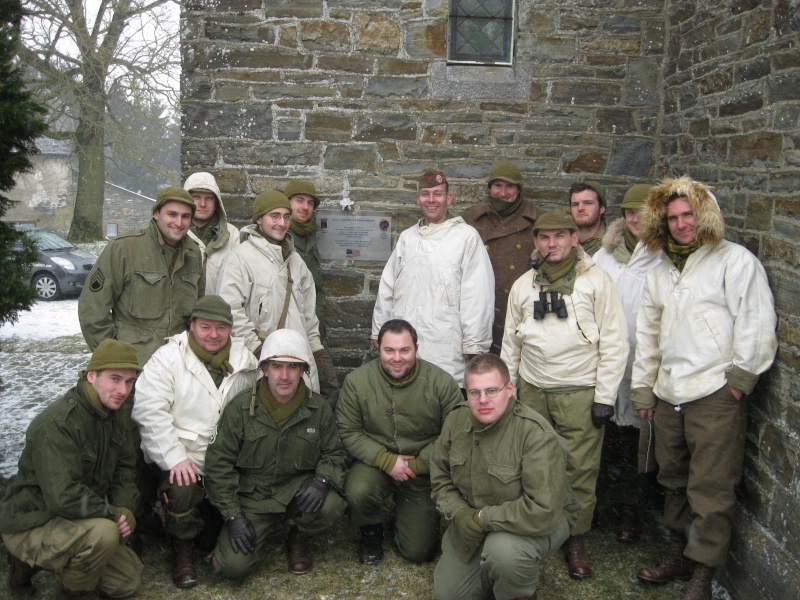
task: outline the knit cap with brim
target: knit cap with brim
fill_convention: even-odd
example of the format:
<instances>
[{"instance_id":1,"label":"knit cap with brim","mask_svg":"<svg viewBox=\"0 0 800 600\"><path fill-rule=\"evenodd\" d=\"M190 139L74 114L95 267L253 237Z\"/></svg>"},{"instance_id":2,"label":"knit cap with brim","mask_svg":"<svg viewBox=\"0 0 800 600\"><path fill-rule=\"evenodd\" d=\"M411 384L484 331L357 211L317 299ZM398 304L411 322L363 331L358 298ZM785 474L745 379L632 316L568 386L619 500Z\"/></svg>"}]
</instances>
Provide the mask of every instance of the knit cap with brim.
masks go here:
<instances>
[{"instance_id":1,"label":"knit cap with brim","mask_svg":"<svg viewBox=\"0 0 800 600\"><path fill-rule=\"evenodd\" d=\"M577 231L577 226L572 216L563 210L555 210L543 214L536 219L532 234L536 235L541 230L555 230L566 229L572 231Z\"/></svg>"},{"instance_id":2,"label":"knit cap with brim","mask_svg":"<svg viewBox=\"0 0 800 600\"><path fill-rule=\"evenodd\" d=\"M489 187L496 180L501 180L514 185L521 186L521 174L519 168L511 162L498 162L493 167L488 182Z\"/></svg>"},{"instance_id":3,"label":"knit cap with brim","mask_svg":"<svg viewBox=\"0 0 800 600\"><path fill-rule=\"evenodd\" d=\"M305 180L290 180L287 184L284 190L284 194L290 201L293 195L304 194L310 196L314 201L315 209L319 206L320 200L316 193L316 190L313 182Z\"/></svg>"},{"instance_id":4,"label":"knit cap with brim","mask_svg":"<svg viewBox=\"0 0 800 600\"><path fill-rule=\"evenodd\" d=\"M652 187L650 184L636 184L628 189L624 195L622 204L620 206L621 209L630 209L637 210L642 207Z\"/></svg>"},{"instance_id":5,"label":"knit cap with brim","mask_svg":"<svg viewBox=\"0 0 800 600\"><path fill-rule=\"evenodd\" d=\"M418 181L418 188L419 190L427 188L435 187L442 184L446 184L447 180L445 174L441 171L431 168L427 168L420 177Z\"/></svg>"},{"instance_id":6,"label":"knit cap with brim","mask_svg":"<svg viewBox=\"0 0 800 600\"><path fill-rule=\"evenodd\" d=\"M286 195L277 191L272 190L263 192L256 197L254 202L252 223L255 223L263 215L277 208L286 208L291 212L291 205Z\"/></svg>"},{"instance_id":7,"label":"knit cap with brim","mask_svg":"<svg viewBox=\"0 0 800 600\"><path fill-rule=\"evenodd\" d=\"M583 181L582 183L596 192L600 203L603 207L607 207L606 194L605 189L600 183L592 181Z\"/></svg>"},{"instance_id":8,"label":"knit cap with brim","mask_svg":"<svg viewBox=\"0 0 800 600\"><path fill-rule=\"evenodd\" d=\"M205 295L196 301L191 313L190 320L200 318L213 321L217 321L225 323L229 325L233 325L231 307L224 299L217 295Z\"/></svg>"},{"instance_id":9,"label":"knit cap with brim","mask_svg":"<svg viewBox=\"0 0 800 600\"><path fill-rule=\"evenodd\" d=\"M190 194L182 188L174 186L169 186L160 190L157 195L155 204L152 210L153 213L161 209L162 206L171 201L175 201L183 203L189 206L194 214L195 210L195 204Z\"/></svg>"},{"instance_id":10,"label":"knit cap with brim","mask_svg":"<svg viewBox=\"0 0 800 600\"><path fill-rule=\"evenodd\" d=\"M134 346L124 341L109 338L102 341L100 343L94 351L85 371L100 371L110 369L132 369L141 373L142 369L139 363L136 350Z\"/></svg>"}]
</instances>

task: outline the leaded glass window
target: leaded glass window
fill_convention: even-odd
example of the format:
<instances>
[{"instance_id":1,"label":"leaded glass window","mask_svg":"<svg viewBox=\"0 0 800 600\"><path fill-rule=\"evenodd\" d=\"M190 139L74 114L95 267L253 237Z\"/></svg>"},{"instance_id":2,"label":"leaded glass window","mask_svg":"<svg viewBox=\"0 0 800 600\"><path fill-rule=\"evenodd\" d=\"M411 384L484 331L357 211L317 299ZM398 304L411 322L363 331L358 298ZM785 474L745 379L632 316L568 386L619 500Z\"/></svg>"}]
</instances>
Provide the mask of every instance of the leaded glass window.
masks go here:
<instances>
[{"instance_id":1,"label":"leaded glass window","mask_svg":"<svg viewBox=\"0 0 800 600\"><path fill-rule=\"evenodd\" d=\"M514 0L450 0L448 55L448 62L457 63L500 65L511 65L513 54L514 26Z\"/></svg>"}]
</instances>

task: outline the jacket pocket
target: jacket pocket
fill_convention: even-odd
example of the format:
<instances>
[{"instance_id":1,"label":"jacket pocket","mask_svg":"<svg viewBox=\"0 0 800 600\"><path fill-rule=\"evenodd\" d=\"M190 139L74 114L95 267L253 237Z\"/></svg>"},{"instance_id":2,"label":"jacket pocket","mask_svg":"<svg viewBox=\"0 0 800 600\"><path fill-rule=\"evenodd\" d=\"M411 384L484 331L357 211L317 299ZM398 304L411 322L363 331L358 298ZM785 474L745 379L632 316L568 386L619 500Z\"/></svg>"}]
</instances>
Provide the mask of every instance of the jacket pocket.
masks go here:
<instances>
[{"instance_id":1,"label":"jacket pocket","mask_svg":"<svg viewBox=\"0 0 800 600\"><path fill-rule=\"evenodd\" d=\"M315 470L320 457L320 433L318 427L311 424L305 426L297 425L295 447L291 451L294 456L294 464L296 469L301 470Z\"/></svg>"},{"instance_id":2,"label":"jacket pocket","mask_svg":"<svg viewBox=\"0 0 800 600\"><path fill-rule=\"evenodd\" d=\"M503 484L507 485L513 482L521 480L521 465L507 465L492 463L488 463L487 470L490 475L498 480Z\"/></svg>"},{"instance_id":3,"label":"jacket pocket","mask_svg":"<svg viewBox=\"0 0 800 600\"><path fill-rule=\"evenodd\" d=\"M249 425L245 425L244 437L239 455L237 461L237 466L246 469L256 469L263 468L265 461L267 449L267 428L260 424Z\"/></svg>"},{"instance_id":4,"label":"jacket pocket","mask_svg":"<svg viewBox=\"0 0 800 600\"><path fill-rule=\"evenodd\" d=\"M180 279L180 289L172 296L179 299L181 303L181 310L180 314L188 321L193 307L198 297L199 289L200 272L191 272L181 274Z\"/></svg>"},{"instance_id":5,"label":"jacket pocket","mask_svg":"<svg viewBox=\"0 0 800 600\"><path fill-rule=\"evenodd\" d=\"M163 272L147 271L134 271L131 279L128 309L131 316L143 319L157 319L163 316L164 312L168 307L167 274Z\"/></svg>"}]
</instances>

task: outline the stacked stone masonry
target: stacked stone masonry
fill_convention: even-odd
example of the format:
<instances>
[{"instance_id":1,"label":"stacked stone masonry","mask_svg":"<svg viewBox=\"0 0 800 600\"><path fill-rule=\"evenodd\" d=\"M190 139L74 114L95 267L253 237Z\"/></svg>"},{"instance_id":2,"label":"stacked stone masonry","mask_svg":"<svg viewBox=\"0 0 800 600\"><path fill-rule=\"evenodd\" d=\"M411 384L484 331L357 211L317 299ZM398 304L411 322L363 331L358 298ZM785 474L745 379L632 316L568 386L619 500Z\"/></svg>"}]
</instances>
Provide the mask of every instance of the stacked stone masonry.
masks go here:
<instances>
[{"instance_id":1,"label":"stacked stone masonry","mask_svg":"<svg viewBox=\"0 0 800 600\"><path fill-rule=\"evenodd\" d=\"M230 216L240 225L248 221L254 196L265 189L281 189L290 178L312 178L324 199L323 208L338 209L341 198L353 199L356 211L379 210L394 214L397 234L415 221L415 179L427 165L445 170L455 195L454 214L486 196L485 178L495 160L513 160L523 171L525 195L546 209L565 204L568 185L580 177L599 180L608 188L613 216L625 189L633 183L655 182L665 175L688 174L714 186L728 224L727 236L754 251L766 265L778 309L780 346L775 366L763 379L752 399L745 475L729 567L722 576L733 598L800 598L800 263L800 7L795 0L634 0L517 0L513 67L447 65L446 57L447 0L288 0L184 0L182 18L182 171L211 170L218 178ZM332 302L329 335L342 376L369 354L370 318L382 265L365 263L327 264L326 283Z\"/></svg>"}]
</instances>

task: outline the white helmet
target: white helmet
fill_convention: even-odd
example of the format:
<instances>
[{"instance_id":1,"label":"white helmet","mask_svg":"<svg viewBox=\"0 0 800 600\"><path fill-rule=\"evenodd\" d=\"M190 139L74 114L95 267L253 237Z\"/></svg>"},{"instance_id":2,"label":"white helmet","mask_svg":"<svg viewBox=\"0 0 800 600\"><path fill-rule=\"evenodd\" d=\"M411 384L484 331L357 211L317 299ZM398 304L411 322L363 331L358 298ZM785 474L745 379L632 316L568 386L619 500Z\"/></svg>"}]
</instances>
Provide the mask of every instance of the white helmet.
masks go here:
<instances>
[{"instance_id":1,"label":"white helmet","mask_svg":"<svg viewBox=\"0 0 800 600\"><path fill-rule=\"evenodd\" d=\"M269 335L265 340L262 347L259 364L269 360L281 362L300 362L305 363L307 371L310 368L311 362L308 343L305 337L297 331L289 329L278 329Z\"/></svg>"}]
</instances>

